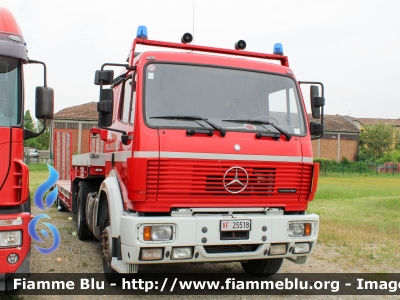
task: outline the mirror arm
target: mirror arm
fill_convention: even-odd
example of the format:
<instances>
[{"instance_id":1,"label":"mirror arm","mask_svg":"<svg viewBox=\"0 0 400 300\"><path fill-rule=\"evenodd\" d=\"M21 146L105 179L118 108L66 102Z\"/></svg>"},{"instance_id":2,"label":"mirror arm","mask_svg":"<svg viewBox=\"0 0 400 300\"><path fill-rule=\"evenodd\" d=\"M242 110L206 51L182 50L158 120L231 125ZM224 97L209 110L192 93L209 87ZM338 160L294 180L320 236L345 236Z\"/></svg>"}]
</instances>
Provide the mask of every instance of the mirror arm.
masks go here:
<instances>
[{"instance_id":1,"label":"mirror arm","mask_svg":"<svg viewBox=\"0 0 400 300\"><path fill-rule=\"evenodd\" d=\"M104 70L104 67L107 66L117 66L124 67L129 71L134 71L136 70L136 66L132 66L132 67L127 64L110 63L105 63L101 66L101 70Z\"/></svg>"},{"instance_id":2,"label":"mirror arm","mask_svg":"<svg viewBox=\"0 0 400 300\"><path fill-rule=\"evenodd\" d=\"M301 85L302 84L316 84L321 86L321 97L324 97L324 87L323 83L319 82L309 81L299 81L297 82Z\"/></svg>"},{"instance_id":3,"label":"mirror arm","mask_svg":"<svg viewBox=\"0 0 400 300\"><path fill-rule=\"evenodd\" d=\"M122 133L123 136L126 136L127 135L126 131L116 129L107 127L103 127L100 122L98 122L98 126L102 129L103 129L116 132L121 133Z\"/></svg>"},{"instance_id":4,"label":"mirror arm","mask_svg":"<svg viewBox=\"0 0 400 300\"><path fill-rule=\"evenodd\" d=\"M47 77L46 75L47 71L46 64L44 62L33 60L29 60L28 63L32 63L41 64L44 66L44 87L47 87Z\"/></svg>"},{"instance_id":5,"label":"mirror arm","mask_svg":"<svg viewBox=\"0 0 400 300\"><path fill-rule=\"evenodd\" d=\"M311 140L314 140L321 139L323 135L323 133L321 133L317 136L311 136Z\"/></svg>"},{"instance_id":6,"label":"mirror arm","mask_svg":"<svg viewBox=\"0 0 400 300\"><path fill-rule=\"evenodd\" d=\"M126 132L126 131L116 129L108 127L103 127L100 123L100 121L98 122L98 126L102 129L103 129L115 132L122 133L121 140L124 145L127 145L129 142L129 137ZM99 121L100 119L100 115L99 117Z\"/></svg>"},{"instance_id":7,"label":"mirror arm","mask_svg":"<svg viewBox=\"0 0 400 300\"><path fill-rule=\"evenodd\" d=\"M41 135L46 129L46 117L43 117L44 122L42 122L39 120L43 125L43 127L41 131L37 133L36 133L24 128L24 140L25 140L37 137Z\"/></svg>"}]
</instances>

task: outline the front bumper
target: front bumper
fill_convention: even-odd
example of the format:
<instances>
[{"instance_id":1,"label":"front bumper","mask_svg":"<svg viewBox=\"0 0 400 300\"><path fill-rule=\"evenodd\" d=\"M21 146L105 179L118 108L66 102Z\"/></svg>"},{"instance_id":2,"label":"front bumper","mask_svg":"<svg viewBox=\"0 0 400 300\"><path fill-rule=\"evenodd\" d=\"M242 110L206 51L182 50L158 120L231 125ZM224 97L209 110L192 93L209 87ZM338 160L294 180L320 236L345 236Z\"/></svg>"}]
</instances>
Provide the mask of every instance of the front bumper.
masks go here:
<instances>
[{"instance_id":1,"label":"front bumper","mask_svg":"<svg viewBox=\"0 0 400 300\"><path fill-rule=\"evenodd\" d=\"M201 213L176 214L169 217L145 217L132 213L124 213L121 219L121 254L123 263L130 264L170 263L189 262L208 262L239 261L255 259L279 258L303 256L309 255L313 251L318 236L319 218L316 214L304 215L286 215L266 212L262 213L242 212L237 214ZM141 233L141 229L144 224L174 224L174 237L171 241L161 242L144 242ZM220 220L235 220L251 220L251 229L246 238L221 239ZM313 223L313 230L311 236L293 238L288 236L288 223L305 221ZM172 260L170 254L173 248L191 246L193 250L193 257L182 260ZM162 259L141 261L141 252L142 248L162 248ZM294 254L293 250L296 243L310 243L310 249L309 253ZM286 244L286 252L278 255L270 255L271 244ZM113 266L121 262L114 257L112 262ZM116 269L121 272L121 268Z\"/></svg>"},{"instance_id":2,"label":"front bumper","mask_svg":"<svg viewBox=\"0 0 400 300\"><path fill-rule=\"evenodd\" d=\"M29 265L30 249L31 243L31 239L28 232L28 225L30 221L31 214L27 212L22 212L24 213L6 214L0 215L0 220L11 220L19 218L22 220L22 224L16 225L0 226L0 231L4 232L11 231L21 231L22 235L22 245L18 247L0 247L0 291L11 289L7 288L7 284L10 280L9 279L16 274L26 274L30 272ZM7 257L11 254L17 254L19 258L18 262L14 264L7 263ZM26 275L22 275L23 277Z\"/></svg>"},{"instance_id":3,"label":"front bumper","mask_svg":"<svg viewBox=\"0 0 400 300\"><path fill-rule=\"evenodd\" d=\"M7 291L14 290L14 278L25 278L29 276L30 274L30 258L31 254L29 249L27 256L23 258L23 259L17 270L13 273L0 273L0 291Z\"/></svg>"}]
</instances>

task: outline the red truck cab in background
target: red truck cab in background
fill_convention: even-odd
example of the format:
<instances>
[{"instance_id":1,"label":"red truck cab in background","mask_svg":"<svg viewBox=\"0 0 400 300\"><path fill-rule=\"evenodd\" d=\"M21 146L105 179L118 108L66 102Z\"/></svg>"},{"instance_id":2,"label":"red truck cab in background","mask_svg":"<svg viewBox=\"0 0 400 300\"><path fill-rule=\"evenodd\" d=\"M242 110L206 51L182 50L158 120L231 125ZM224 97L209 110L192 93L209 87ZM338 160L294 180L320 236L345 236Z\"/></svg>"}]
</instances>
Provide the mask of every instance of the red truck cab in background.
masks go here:
<instances>
[{"instance_id":1,"label":"red truck cab in background","mask_svg":"<svg viewBox=\"0 0 400 300\"><path fill-rule=\"evenodd\" d=\"M23 129L24 103L23 65L30 63L39 63L45 66L42 62L29 60L25 41L14 17L8 9L0 7L0 152L2 156L0 163L0 291L13 289L10 279L20 273L25 275L30 273L29 262L31 239L28 233L28 224L31 220L29 186L29 173L27 165L23 162L24 148L24 139L35 137L39 134ZM44 120L53 118L53 89L46 87L46 71L44 77L44 87L36 87L36 117Z\"/></svg>"},{"instance_id":2,"label":"red truck cab in background","mask_svg":"<svg viewBox=\"0 0 400 300\"><path fill-rule=\"evenodd\" d=\"M309 122L299 87L280 44L275 45L274 54L269 54L244 51L246 43L240 39L233 50L193 45L191 34L185 34L180 43L147 40L147 28L141 26L130 50L128 64L105 64L96 72L95 83L100 85L99 128L93 130L93 135L104 141L104 148L99 151L72 156L71 181L63 184L64 191L60 196L64 206L76 213L79 239L94 237L101 241L104 272L108 280L117 281L121 273L136 273L140 264L239 261L246 272L255 275L270 275L278 272L284 258L296 263L304 263L316 244L319 227L319 216L306 213L309 201L313 200L317 186L319 165L313 163L311 139L321 137L323 132L323 89L320 97L318 85L311 85L311 101L314 118L321 118L321 123ZM135 53L138 44L175 49L184 51L150 51ZM115 79L112 71L103 69L107 66L124 66L124 71Z\"/></svg>"}]
</instances>

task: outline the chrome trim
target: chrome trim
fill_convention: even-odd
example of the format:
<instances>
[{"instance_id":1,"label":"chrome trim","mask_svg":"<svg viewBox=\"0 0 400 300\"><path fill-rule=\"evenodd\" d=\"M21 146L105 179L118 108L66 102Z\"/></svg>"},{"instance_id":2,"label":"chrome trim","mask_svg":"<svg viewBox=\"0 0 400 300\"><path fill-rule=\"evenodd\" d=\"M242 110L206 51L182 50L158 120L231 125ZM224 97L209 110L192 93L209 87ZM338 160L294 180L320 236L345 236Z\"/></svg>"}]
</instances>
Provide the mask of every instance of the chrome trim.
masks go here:
<instances>
[{"instance_id":1,"label":"chrome trim","mask_svg":"<svg viewBox=\"0 0 400 300\"><path fill-rule=\"evenodd\" d=\"M171 152L163 151L159 152L155 151L136 151L133 153L133 157L148 158L175 158L198 159L223 160L231 160L254 161L260 161L283 162L313 162L313 157L291 156L280 156L258 155L234 154L207 153L180 152Z\"/></svg>"}]
</instances>

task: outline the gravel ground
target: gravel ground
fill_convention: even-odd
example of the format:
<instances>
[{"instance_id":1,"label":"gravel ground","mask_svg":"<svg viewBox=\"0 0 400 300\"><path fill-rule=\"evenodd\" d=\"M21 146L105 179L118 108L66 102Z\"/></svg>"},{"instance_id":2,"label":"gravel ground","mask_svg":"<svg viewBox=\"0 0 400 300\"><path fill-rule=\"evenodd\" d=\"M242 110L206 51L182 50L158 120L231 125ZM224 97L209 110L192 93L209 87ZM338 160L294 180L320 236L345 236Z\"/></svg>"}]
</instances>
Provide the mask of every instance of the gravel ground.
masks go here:
<instances>
[{"instance_id":1,"label":"gravel ground","mask_svg":"<svg viewBox=\"0 0 400 300\"><path fill-rule=\"evenodd\" d=\"M99 241L80 241L76 235L76 229L75 214L68 212L59 212L53 208L46 212L52 218L48 222L56 226L60 232L61 238L61 243L58 249L54 252L48 255L41 255L32 245L31 266L32 273L102 273L102 265ZM337 252L321 244L317 244L316 248L308 260L305 265L297 265L289 261L285 260L283 265L279 273L343 273L344 277L346 273L376 272L380 271L374 265L350 266L343 262L334 261L338 254ZM168 273L175 272L179 273L190 272L195 268L196 272L213 273L243 273L240 263L230 263L212 264L206 263L204 264L184 264L164 265L142 266L139 272L166 272ZM267 295L263 296L135 296L131 296L111 296L118 299L135 298L158 299L162 298L171 299L183 298L188 299L257 299L261 298L288 299L355 299L361 296L271 296ZM103 295L99 296L43 296L24 296L21 298L30 299L105 299L110 296ZM36 207L32 207L33 216L42 213ZM46 248L50 247L51 241L43 244L33 243ZM377 296L362 296L366 299L377 299ZM397 296L378 296L382 299L387 299Z\"/></svg>"}]
</instances>

